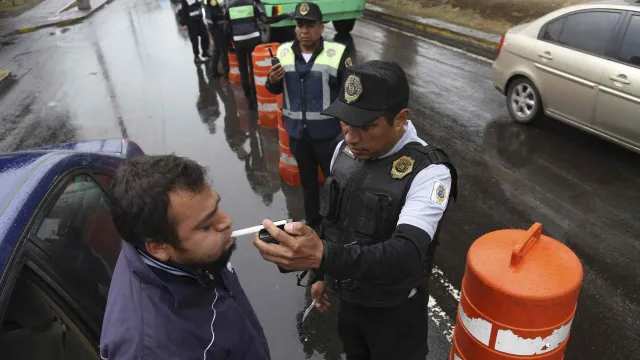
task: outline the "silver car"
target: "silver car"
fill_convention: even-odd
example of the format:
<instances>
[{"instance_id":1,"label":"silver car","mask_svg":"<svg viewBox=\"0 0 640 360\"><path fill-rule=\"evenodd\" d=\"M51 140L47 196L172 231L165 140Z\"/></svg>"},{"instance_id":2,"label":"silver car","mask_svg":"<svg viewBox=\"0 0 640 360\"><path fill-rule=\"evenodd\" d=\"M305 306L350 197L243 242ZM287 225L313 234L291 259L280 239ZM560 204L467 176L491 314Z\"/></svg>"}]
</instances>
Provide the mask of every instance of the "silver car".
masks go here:
<instances>
[{"instance_id":1,"label":"silver car","mask_svg":"<svg viewBox=\"0 0 640 360\"><path fill-rule=\"evenodd\" d=\"M609 1L570 6L557 10L529 23L516 26L508 30L502 38L497 57L493 65L493 82L496 88L507 97L508 110L515 121L526 124L546 115L602 137L640 154L640 5L638 1Z\"/></svg>"}]
</instances>

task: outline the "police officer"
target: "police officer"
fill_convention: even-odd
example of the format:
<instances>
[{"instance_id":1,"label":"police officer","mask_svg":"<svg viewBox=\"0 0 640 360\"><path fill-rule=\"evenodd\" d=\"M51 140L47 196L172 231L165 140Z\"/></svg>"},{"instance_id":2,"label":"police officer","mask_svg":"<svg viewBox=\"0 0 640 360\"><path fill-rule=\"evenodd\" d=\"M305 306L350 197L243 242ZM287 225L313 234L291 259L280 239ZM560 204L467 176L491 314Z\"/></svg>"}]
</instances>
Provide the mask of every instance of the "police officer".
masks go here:
<instances>
[{"instance_id":1,"label":"police officer","mask_svg":"<svg viewBox=\"0 0 640 360\"><path fill-rule=\"evenodd\" d=\"M317 228L321 219L319 212L319 200L318 167L319 165L326 177L329 173L329 167L336 137L340 134L340 121L334 117L322 115L321 111L327 107L337 98L347 67L351 65L351 59L344 45L323 39L322 35L324 27L322 12L317 4L310 2L302 2L296 6L294 18L296 22L296 41L281 44L278 50L279 64L271 68L266 86L269 91L274 94L284 93L283 116L284 126L290 138L290 148L298 165L303 191L306 223Z\"/></svg>"},{"instance_id":2,"label":"police officer","mask_svg":"<svg viewBox=\"0 0 640 360\"><path fill-rule=\"evenodd\" d=\"M237 56L243 91L249 102L250 109L257 106L255 91L252 80L254 76L253 69L252 52L261 42L261 37L257 19L259 17L265 22L267 22L266 16L256 0L225 0L226 13L226 17L228 21L228 31L235 45L235 52Z\"/></svg>"},{"instance_id":3,"label":"police officer","mask_svg":"<svg viewBox=\"0 0 640 360\"><path fill-rule=\"evenodd\" d=\"M206 59L210 58L209 49L210 51L210 43L209 34L203 19L202 8L202 4L201 0L181 0L181 5L178 16L180 25L188 32L191 43L194 56L194 62L199 63L204 60L200 57L199 39L202 53L202 57Z\"/></svg>"},{"instance_id":4,"label":"police officer","mask_svg":"<svg viewBox=\"0 0 640 360\"><path fill-rule=\"evenodd\" d=\"M224 33L224 28L226 24L226 20L223 7L224 0L204 0L205 15L205 20L208 26L209 31L213 37L214 45L212 61L213 75L215 77L219 77L223 75L218 72L218 66L222 56L222 65L224 77L228 79L230 68L228 57L228 43Z\"/></svg>"},{"instance_id":5,"label":"police officer","mask_svg":"<svg viewBox=\"0 0 640 360\"><path fill-rule=\"evenodd\" d=\"M427 327L428 279L442 219L451 198L457 198L457 172L446 154L418 137L416 129L408 117L409 86L404 70L394 62L371 61L349 69L339 97L322 113L340 118L344 140L336 148L332 161L331 172L325 183L321 213L325 217L320 237L309 227L300 223L287 224L282 232L267 219L262 224L281 244L271 245L254 238L254 244L265 259L291 270L315 269L316 280L310 292L318 309L323 312L330 306L325 291L325 286L340 298L338 331L348 360L362 359L383 360L389 359L424 360L428 352Z\"/></svg>"}]
</instances>

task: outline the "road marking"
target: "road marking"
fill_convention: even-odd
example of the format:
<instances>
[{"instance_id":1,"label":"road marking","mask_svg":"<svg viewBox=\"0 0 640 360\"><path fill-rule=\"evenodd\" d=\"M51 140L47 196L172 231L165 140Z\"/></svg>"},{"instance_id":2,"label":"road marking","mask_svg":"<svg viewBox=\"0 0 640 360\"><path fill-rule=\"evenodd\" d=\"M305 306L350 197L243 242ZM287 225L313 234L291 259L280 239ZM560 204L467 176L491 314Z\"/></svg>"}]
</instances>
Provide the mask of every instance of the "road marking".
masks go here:
<instances>
[{"instance_id":1,"label":"road marking","mask_svg":"<svg viewBox=\"0 0 640 360\"><path fill-rule=\"evenodd\" d=\"M451 342L453 337L454 324L452 321L437 303L435 299L431 296L429 296L428 307L428 315L439 327L449 342Z\"/></svg>"},{"instance_id":2,"label":"road marking","mask_svg":"<svg viewBox=\"0 0 640 360\"><path fill-rule=\"evenodd\" d=\"M460 302L461 298L461 292L457 289L448 281L444 275L444 274L441 269L434 265L432 274L445 288L454 299L458 302Z\"/></svg>"},{"instance_id":3,"label":"road marking","mask_svg":"<svg viewBox=\"0 0 640 360\"><path fill-rule=\"evenodd\" d=\"M451 46L441 43L431 39L404 31L384 24L365 19L359 19L359 21L363 21L380 26L393 31L398 32L411 37L422 40L441 47L463 54L485 62L491 64L493 64L494 61L485 57L471 53L467 51Z\"/></svg>"}]
</instances>

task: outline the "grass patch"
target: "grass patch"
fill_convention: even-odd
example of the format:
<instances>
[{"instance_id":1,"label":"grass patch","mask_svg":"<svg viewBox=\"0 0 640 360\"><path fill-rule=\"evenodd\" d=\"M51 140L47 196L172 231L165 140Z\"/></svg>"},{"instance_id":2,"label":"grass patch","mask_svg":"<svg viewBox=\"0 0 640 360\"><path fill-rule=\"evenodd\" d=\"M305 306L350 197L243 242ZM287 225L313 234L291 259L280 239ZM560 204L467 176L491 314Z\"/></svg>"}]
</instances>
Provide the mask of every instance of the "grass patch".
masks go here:
<instances>
[{"instance_id":1,"label":"grass patch","mask_svg":"<svg viewBox=\"0 0 640 360\"><path fill-rule=\"evenodd\" d=\"M569 5L588 2L584 0L368 0L370 3L400 11L412 15L432 18L475 29L495 34L501 34L514 25L532 20L559 8Z\"/></svg>"}]
</instances>

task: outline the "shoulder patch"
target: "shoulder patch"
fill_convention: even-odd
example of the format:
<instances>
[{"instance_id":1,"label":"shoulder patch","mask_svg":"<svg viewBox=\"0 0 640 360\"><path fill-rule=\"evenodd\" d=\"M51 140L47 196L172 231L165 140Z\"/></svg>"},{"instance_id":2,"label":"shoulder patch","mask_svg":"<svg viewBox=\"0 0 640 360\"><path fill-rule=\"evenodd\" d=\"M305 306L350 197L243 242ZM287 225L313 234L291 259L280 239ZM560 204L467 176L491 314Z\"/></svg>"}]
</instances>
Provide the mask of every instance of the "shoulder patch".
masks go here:
<instances>
[{"instance_id":1,"label":"shoulder patch","mask_svg":"<svg viewBox=\"0 0 640 360\"><path fill-rule=\"evenodd\" d=\"M279 52L279 56L283 57L287 55L289 53L289 49L286 47L282 48L281 48Z\"/></svg>"},{"instance_id":2,"label":"shoulder patch","mask_svg":"<svg viewBox=\"0 0 640 360\"><path fill-rule=\"evenodd\" d=\"M448 187L439 181L434 181L432 192L430 198L431 202L443 208L449 194L449 190Z\"/></svg>"}]
</instances>

